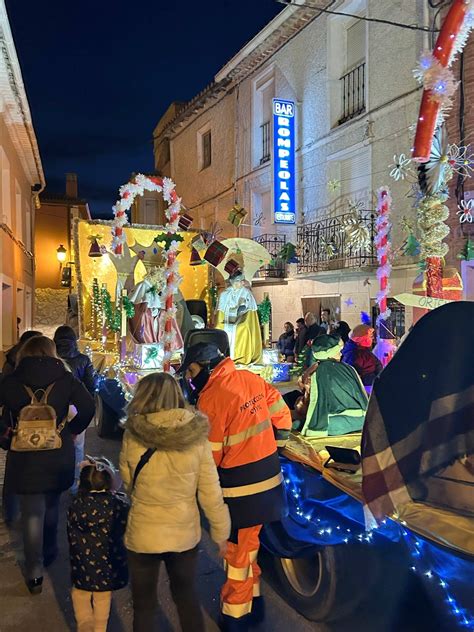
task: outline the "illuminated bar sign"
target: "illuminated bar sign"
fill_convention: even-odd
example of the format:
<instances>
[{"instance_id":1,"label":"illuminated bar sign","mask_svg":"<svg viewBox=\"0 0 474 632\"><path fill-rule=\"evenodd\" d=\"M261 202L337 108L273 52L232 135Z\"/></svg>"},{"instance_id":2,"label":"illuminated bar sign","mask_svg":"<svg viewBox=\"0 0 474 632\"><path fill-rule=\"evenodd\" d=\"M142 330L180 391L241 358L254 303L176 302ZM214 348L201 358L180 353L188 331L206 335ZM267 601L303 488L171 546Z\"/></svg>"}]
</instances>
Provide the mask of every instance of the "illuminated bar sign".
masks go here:
<instances>
[{"instance_id":1,"label":"illuminated bar sign","mask_svg":"<svg viewBox=\"0 0 474 632\"><path fill-rule=\"evenodd\" d=\"M291 101L273 99L274 176L274 223L279 224L296 224L295 176L295 104Z\"/></svg>"}]
</instances>

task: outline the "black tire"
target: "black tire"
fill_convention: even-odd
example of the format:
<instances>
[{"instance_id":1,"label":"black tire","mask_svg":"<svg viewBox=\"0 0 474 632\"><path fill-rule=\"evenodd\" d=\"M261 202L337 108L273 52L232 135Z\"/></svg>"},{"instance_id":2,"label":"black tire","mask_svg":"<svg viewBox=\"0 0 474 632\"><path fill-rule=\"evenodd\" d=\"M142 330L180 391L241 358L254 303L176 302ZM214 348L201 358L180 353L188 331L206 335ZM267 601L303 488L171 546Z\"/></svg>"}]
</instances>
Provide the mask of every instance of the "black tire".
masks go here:
<instances>
[{"instance_id":1,"label":"black tire","mask_svg":"<svg viewBox=\"0 0 474 632\"><path fill-rule=\"evenodd\" d=\"M105 404L99 394L96 394L95 399L96 408L94 420L98 436L102 438L108 438L117 433L119 420L113 410Z\"/></svg>"},{"instance_id":2,"label":"black tire","mask_svg":"<svg viewBox=\"0 0 474 632\"><path fill-rule=\"evenodd\" d=\"M368 546L353 544L325 547L312 557L296 559L272 558L278 581L275 587L284 599L296 610L308 619L318 622L330 622L345 618L352 613L367 597L375 580L377 563Z\"/></svg>"}]
</instances>

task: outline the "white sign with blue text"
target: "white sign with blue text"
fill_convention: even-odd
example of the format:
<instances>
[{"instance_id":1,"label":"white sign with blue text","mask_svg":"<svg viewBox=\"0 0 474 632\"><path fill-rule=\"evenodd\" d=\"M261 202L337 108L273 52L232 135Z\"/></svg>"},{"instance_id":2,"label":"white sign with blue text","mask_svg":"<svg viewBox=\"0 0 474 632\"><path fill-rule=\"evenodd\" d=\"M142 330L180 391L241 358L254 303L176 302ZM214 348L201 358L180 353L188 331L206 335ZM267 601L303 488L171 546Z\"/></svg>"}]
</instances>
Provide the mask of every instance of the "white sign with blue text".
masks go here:
<instances>
[{"instance_id":1,"label":"white sign with blue text","mask_svg":"<svg viewBox=\"0 0 474 632\"><path fill-rule=\"evenodd\" d=\"M296 224L295 174L295 105L292 101L273 99L274 176L274 223L279 224Z\"/></svg>"}]
</instances>

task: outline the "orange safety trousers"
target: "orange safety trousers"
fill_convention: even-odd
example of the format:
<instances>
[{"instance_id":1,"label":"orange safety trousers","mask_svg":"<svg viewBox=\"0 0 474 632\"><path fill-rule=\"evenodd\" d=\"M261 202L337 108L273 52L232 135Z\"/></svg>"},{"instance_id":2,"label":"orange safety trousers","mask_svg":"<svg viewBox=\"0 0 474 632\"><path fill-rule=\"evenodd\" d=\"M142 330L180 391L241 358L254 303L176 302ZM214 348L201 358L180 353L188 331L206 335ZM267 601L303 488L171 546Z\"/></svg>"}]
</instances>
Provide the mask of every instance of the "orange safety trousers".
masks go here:
<instances>
[{"instance_id":1,"label":"orange safety trousers","mask_svg":"<svg viewBox=\"0 0 474 632\"><path fill-rule=\"evenodd\" d=\"M227 550L224 560L224 565L227 575L227 579L221 591L221 607L224 615L236 618L240 618L250 613L252 609L252 601L254 597L260 596L260 579L261 571L257 563L257 557L260 544L259 535L262 525L258 525L247 528L239 529L237 533L237 543L228 541Z\"/></svg>"}]
</instances>

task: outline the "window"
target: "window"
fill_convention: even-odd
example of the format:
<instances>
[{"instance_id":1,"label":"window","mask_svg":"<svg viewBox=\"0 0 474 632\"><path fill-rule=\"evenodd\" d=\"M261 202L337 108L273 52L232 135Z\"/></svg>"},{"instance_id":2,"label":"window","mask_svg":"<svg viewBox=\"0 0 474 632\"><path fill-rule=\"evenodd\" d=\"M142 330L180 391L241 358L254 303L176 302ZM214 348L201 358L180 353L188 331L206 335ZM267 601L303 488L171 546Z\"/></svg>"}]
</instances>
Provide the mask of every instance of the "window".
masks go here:
<instances>
[{"instance_id":1,"label":"window","mask_svg":"<svg viewBox=\"0 0 474 632\"><path fill-rule=\"evenodd\" d=\"M202 135L202 169L208 168L211 164L211 154L212 150L211 145L211 131L209 130Z\"/></svg>"},{"instance_id":2,"label":"window","mask_svg":"<svg viewBox=\"0 0 474 632\"><path fill-rule=\"evenodd\" d=\"M169 138L165 138L162 143L161 145L162 151L162 160L163 164L166 164L170 162L170 140Z\"/></svg>"},{"instance_id":3,"label":"window","mask_svg":"<svg viewBox=\"0 0 474 632\"><path fill-rule=\"evenodd\" d=\"M1 341L4 349L10 347L13 343L13 326L12 322L13 316L13 289L11 280L7 280L4 276L2 283L1 312L2 329L1 327L2 340Z\"/></svg>"},{"instance_id":4,"label":"window","mask_svg":"<svg viewBox=\"0 0 474 632\"><path fill-rule=\"evenodd\" d=\"M262 143L262 156L260 160L260 164L264 164L266 162L270 160L270 123L271 122L267 121L260 127L261 131Z\"/></svg>"},{"instance_id":5,"label":"window","mask_svg":"<svg viewBox=\"0 0 474 632\"><path fill-rule=\"evenodd\" d=\"M255 167L269 161L271 157L271 148L270 150L271 136L272 106L275 90L274 70L272 67L254 80L253 87L252 124L252 162Z\"/></svg>"},{"instance_id":6,"label":"window","mask_svg":"<svg viewBox=\"0 0 474 632\"><path fill-rule=\"evenodd\" d=\"M1 194L2 207L1 212L1 216L2 222L6 223L10 228L12 223L11 202L10 175L10 163L3 148L0 148L1 176L1 185L2 189Z\"/></svg>"},{"instance_id":7,"label":"window","mask_svg":"<svg viewBox=\"0 0 474 632\"><path fill-rule=\"evenodd\" d=\"M346 66L345 71L340 80L341 84L340 90L342 95L341 116L339 120L339 125L361 114L365 111L365 83L366 79L365 64L366 28L366 24L364 20L359 20L352 23L346 31Z\"/></svg>"},{"instance_id":8,"label":"window","mask_svg":"<svg viewBox=\"0 0 474 632\"><path fill-rule=\"evenodd\" d=\"M32 251L32 228L31 213L31 209L28 204L26 211L25 218L25 245L28 251Z\"/></svg>"},{"instance_id":9,"label":"window","mask_svg":"<svg viewBox=\"0 0 474 632\"><path fill-rule=\"evenodd\" d=\"M22 203L22 199L21 190L17 181L15 179L15 232L17 239L22 242L24 241L23 232L23 222Z\"/></svg>"},{"instance_id":10,"label":"window","mask_svg":"<svg viewBox=\"0 0 474 632\"><path fill-rule=\"evenodd\" d=\"M328 180L335 180L340 182L340 188L338 192L339 201L343 201L346 210L345 200L352 200L355 202L363 202L366 209L370 199L371 183L371 152L370 148L361 144L348 151L344 151L329 157L328 162ZM336 210L339 210L339 204Z\"/></svg>"},{"instance_id":11,"label":"window","mask_svg":"<svg viewBox=\"0 0 474 632\"><path fill-rule=\"evenodd\" d=\"M366 109L366 101L368 74L366 64L367 26L366 21L359 18L335 16L328 19L328 36L327 61L329 85L329 103L332 127L340 125L363 113ZM367 11L367 0L348 0L340 6L340 10L349 14L364 16Z\"/></svg>"}]
</instances>

